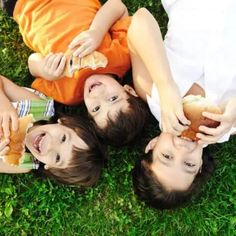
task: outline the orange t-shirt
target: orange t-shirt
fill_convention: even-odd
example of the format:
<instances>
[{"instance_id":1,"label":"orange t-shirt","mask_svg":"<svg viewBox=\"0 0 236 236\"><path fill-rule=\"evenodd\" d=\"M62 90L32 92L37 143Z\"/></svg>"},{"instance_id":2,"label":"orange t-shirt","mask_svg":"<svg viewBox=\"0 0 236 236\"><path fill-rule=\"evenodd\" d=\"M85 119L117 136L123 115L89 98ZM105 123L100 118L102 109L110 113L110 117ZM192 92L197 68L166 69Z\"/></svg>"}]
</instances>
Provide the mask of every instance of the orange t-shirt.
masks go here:
<instances>
[{"instance_id":1,"label":"orange t-shirt","mask_svg":"<svg viewBox=\"0 0 236 236\"><path fill-rule=\"evenodd\" d=\"M101 5L98 0L23 0L18 0L15 7L14 14L14 18L18 24L25 44L34 51L45 55L51 52L65 52L73 38L83 31L88 29ZM99 68L95 70L87 69L83 69L76 72L72 78L64 77L55 81L48 81L42 78L36 78L32 84L33 88L58 101L65 104L72 105L80 103L83 99L83 89L86 78L93 74L106 74L108 73L117 75L121 77L125 74L130 67L130 60L126 37L131 18L127 17L116 22L105 36L103 42L97 50L104 54L108 59L108 64L106 68Z\"/></svg>"}]
</instances>

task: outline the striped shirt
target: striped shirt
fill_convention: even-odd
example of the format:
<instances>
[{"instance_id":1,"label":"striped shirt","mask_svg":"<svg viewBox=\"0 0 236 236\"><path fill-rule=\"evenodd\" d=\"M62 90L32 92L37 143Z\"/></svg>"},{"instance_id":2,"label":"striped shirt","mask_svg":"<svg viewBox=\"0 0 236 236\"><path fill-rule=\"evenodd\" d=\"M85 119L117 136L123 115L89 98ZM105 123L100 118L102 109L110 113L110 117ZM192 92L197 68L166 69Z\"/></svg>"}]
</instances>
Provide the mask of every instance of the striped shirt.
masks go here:
<instances>
[{"instance_id":1,"label":"striped shirt","mask_svg":"<svg viewBox=\"0 0 236 236\"><path fill-rule=\"evenodd\" d=\"M52 99L37 91L29 88L24 88L32 92L40 97L40 99L36 100L30 100L28 99L15 102L12 103L15 108L16 108L18 116L21 117L31 114L33 115L35 121L42 120L47 120L55 114L54 103L53 99ZM21 162L19 166L19 168L30 169L38 169L39 165L39 162L33 157L31 153L25 153L23 157L21 158Z\"/></svg>"}]
</instances>

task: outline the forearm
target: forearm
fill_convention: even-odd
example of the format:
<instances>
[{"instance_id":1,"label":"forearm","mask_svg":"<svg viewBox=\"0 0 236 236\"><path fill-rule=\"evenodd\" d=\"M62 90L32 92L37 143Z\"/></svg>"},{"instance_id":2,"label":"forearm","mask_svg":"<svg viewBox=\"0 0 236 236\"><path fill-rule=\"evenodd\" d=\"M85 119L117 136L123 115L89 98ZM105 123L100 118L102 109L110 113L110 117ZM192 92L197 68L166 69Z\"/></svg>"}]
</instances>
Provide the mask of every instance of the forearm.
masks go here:
<instances>
[{"instance_id":1,"label":"forearm","mask_svg":"<svg viewBox=\"0 0 236 236\"><path fill-rule=\"evenodd\" d=\"M16 174L25 173L26 173L30 172L31 171L27 169L23 169L16 166L12 166L5 163L0 159L0 173Z\"/></svg>"},{"instance_id":2,"label":"forearm","mask_svg":"<svg viewBox=\"0 0 236 236\"><path fill-rule=\"evenodd\" d=\"M0 100L2 104L4 102L2 101L9 102L14 102L19 101L25 99L39 99L39 97L33 93L19 86L11 81L5 77L4 76L0 76Z\"/></svg>"},{"instance_id":3,"label":"forearm","mask_svg":"<svg viewBox=\"0 0 236 236\"><path fill-rule=\"evenodd\" d=\"M43 60L44 58L42 54L38 53L34 53L30 55L28 59L28 67L31 74L35 77L42 77L42 72Z\"/></svg>"},{"instance_id":4,"label":"forearm","mask_svg":"<svg viewBox=\"0 0 236 236\"><path fill-rule=\"evenodd\" d=\"M118 20L124 16L127 16L128 14L127 8L126 7L122 2L121 0L108 0L99 10L96 15L90 27L91 30L95 29L100 31L98 32L100 32L103 37L107 31L108 32L111 26Z\"/></svg>"},{"instance_id":5,"label":"forearm","mask_svg":"<svg viewBox=\"0 0 236 236\"><path fill-rule=\"evenodd\" d=\"M159 92L164 90L162 89L174 83L171 73L169 65L164 47L163 41L159 26L155 19L148 11L144 9L140 9L133 17L128 33L129 46L131 46L131 50L133 50L143 62L148 71L153 83L157 86Z\"/></svg>"}]
</instances>

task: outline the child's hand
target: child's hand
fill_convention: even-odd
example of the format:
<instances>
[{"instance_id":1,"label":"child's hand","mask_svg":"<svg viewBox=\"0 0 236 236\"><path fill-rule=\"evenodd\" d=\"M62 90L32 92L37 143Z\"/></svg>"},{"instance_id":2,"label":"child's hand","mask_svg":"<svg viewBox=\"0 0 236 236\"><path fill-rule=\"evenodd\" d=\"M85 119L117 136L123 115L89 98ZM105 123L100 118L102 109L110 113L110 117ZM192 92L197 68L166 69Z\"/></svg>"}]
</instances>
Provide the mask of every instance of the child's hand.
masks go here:
<instances>
[{"instance_id":1,"label":"child's hand","mask_svg":"<svg viewBox=\"0 0 236 236\"><path fill-rule=\"evenodd\" d=\"M10 136L10 122L11 124L13 132L18 130L18 116L16 110L12 105L10 102L8 103L1 104L0 111L0 138L4 137L7 138Z\"/></svg>"},{"instance_id":2,"label":"child's hand","mask_svg":"<svg viewBox=\"0 0 236 236\"><path fill-rule=\"evenodd\" d=\"M52 54L54 53L49 53L44 59L42 69L41 68L41 73L42 77L48 80L55 80L60 79L63 75L66 63L66 58L63 53L58 53Z\"/></svg>"},{"instance_id":3,"label":"child's hand","mask_svg":"<svg viewBox=\"0 0 236 236\"><path fill-rule=\"evenodd\" d=\"M187 129L190 122L185 116L183 110L182 98L180 95L178 88L175 83L171 85L167 85L164 89L163 87L159 93L160 100L161 114L161 128L163 132L171 133L175 135L179 135L186 129Z\"/></svg>"},{"instance_id":4,"label":"child's hand","mask_svg":"<svg viewBox=\"0 0 236 236\"><path fill-rule=\"evenodd\" d=\"M70 49L72 49L76 47L78 47L75 51L73 55L76 56L82 57L87 55L91 53L97 49L100 45L102 41L103 37L99 32L99 31L94 29L90 29L81 33L73 39L69 46Z\"/></svg>"},{"instance_id":5,"label":"child's hand","mask_svg":"<svg viewBox=\"0 0 236 236\"><path fill-rule=\"evenodd\" d=\"M203 116L204 116L210 119L220 122L220 125L216 128L209 128L205 126L201 126L200 125L199 130L205 134L199 133L198 132L197 136L200 140L199 141L200 144L211 144L215 143L233 127L234 123L236 120L236 100L235 98L230 100L229 101L226 105L225 110L223 114L216 114L207 112L203 112Z\"/></svg>"},{"instance_id":6,"label":"child's hand","mask_svg":"<svg viewBox=\"0 0 236 236\"><path fill-rule=\"evenodd\" d=\"M5 139L2 141L0 141L0 156L3 156L7 154L9 150L9 146L8 145L10 141L8 140L10 139Z\"/></svg>"}]
</instances>

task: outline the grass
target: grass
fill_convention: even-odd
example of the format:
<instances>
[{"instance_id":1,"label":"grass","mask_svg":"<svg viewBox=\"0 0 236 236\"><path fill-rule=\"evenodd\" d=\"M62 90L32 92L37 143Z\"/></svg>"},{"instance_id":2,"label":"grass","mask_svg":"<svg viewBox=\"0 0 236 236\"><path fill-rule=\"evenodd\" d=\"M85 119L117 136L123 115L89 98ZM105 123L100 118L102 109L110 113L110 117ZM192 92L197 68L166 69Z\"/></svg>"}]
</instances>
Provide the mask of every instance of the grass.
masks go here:
<instances>
[{"instance_id":1,"label":"grass","mask_svg":"<svg viewBox=\"0 0 236 236\"><path fill-rule=\"evenodd\" d=\"M148 208L136 198L132 190L131 171L135 162L142 153L145 142L148 137L158 131L156 122L152 121L146 131L143 139L132 146L119 150L113 148L109 149L111 160L105 170L99 183L95 188L86 189L63 186L59 186L48 180L36 179L32 174L12 175L0 174L0 235L63 235L67 236L74 235L165 235L235 235L236 217L236 167L235 163L236 155L236 139L232 138L229 142L210 147L216 158L217 168L212 180L206 185L201 197L193 200L187 207L178 210L160 211ZM30 52L23 43L16 24L0 12L0 73L10 78L21 85L28 85L32 82L27 67L27 58ZM141 6L147 7L159 21L164 34L167 20L159 1L153 0L143 1L139 0L126 0L125 2L129 7L131 14Z\"/></svg>"}]
</instances>

